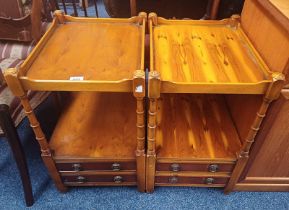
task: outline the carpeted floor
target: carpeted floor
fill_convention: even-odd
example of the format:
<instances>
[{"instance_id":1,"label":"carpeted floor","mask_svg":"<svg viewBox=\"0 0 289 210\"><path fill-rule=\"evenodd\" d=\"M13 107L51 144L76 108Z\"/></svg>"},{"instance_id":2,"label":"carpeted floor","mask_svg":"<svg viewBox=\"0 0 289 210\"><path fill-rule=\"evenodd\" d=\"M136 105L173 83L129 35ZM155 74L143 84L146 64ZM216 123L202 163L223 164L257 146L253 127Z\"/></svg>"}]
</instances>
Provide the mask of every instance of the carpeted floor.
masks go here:
<instances>
[{"instance_id":1,"label":"carpeted floor","mask_svg":"<svg viewBox=\"0 0 289 210\"><path fill-rule=\"evenodd\" d=\"M30 209L166 209L265 209L289 210L289 193L283 193L277 192L273 193L255 192L235 192L228 195L224 195L221 189L174 187L158 187L153 194L139 193L135 187L102 187L72 188L66 193L59 193L49 177L46 169L42 162L39 151L39 147L29 126L26 118L17 129L26 154L34 193L35 203ZM22 186L14 160L7 143L4 138L0 138L0 209L21 209L25 208ZM37 114L44 131L48 137L51 132L56 121L55 110L50 99L37 109Z\"/></svg>"}]
</instances>

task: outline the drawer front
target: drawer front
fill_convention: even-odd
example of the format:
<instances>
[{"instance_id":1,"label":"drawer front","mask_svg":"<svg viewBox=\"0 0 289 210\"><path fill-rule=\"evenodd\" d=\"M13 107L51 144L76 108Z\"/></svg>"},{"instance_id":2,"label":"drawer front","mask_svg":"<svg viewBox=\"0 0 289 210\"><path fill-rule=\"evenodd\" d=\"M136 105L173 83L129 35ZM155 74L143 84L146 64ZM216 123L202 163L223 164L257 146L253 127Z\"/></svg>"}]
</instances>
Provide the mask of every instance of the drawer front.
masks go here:
<instances>
[{"instance_id":1,"label":"drawer front","mask_svg":"<svg viewBox=\"0 0 289 210\"><path fill-rule=\"evenodd\" d=\"M229 179L228 177L197 177L181 176L183 177L177 176L156 176L155 181L156 185L198 185L211 186L218 185L225 186Z\"/></svg>"},{"instance_id":2,"label":"drawer front","mask_svg":"<svg viewBox=\"0 0 289 210\"><path fill-rule=\"evenodd\" d=\"M102 184L100 183L107 184L117 185L128 184L136 184L137 178L135 174L129 175L125 174L127 175L118 174L114 175L109 174L107 175L101 174L103 175L88 175L82 174L80 175L63 175L62 178L64 184L68 184L85 185L93 183L95 183L95 185Z\"/></svg>"},{"instance_id":3,"label":"drawer front","mask_svg":"<svg viewBox=\"0 0 289 210\"><path fill-rule=\"evenodd\" d=\"M81 163L83 162L64 163L56 163L57 167L59 171L88 171L92 170L96 171L100 170L101 171L135 171L136 169L136 162L119 162L115 161L117 162L87 162Z\"/></svg>"},{"instance_id":4,"label":"drawer front","mask_svg":"<svg viewBox=\"0 0 289 210\"><path fill-rule=\"evenodd\" d=\"M168 171L179 172L183 171L200 172L213 172L211 173L220 172L232 172L234 167L234 164L214 163L180 163L174 162L176 163L157 163L156 170L159 171Z\"/></svg>"}]
</instances>

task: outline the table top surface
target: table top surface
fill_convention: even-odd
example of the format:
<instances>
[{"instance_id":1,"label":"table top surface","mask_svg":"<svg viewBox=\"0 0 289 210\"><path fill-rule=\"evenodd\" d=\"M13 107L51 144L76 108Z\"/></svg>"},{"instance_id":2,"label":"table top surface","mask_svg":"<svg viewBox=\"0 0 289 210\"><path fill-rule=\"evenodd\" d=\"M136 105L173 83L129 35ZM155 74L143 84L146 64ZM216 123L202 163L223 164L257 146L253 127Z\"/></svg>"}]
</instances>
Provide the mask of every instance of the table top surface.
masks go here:
<instances>
[{"instance_id":1,"label":"table top surface","mask_svg":"<svg viewBox=\"0 0 289 210\"><path fill-rule=\"evenodd\" d=\"M153 27L153 57L154 61L151 67L155 70L160 72L162 80L180 83L256 83L261 82L268 79L270 74L266 66L243 32L240 26L236 27L230 27L226 21L173 21L160 19L157 26Z\"/></svg>"},{"instance_id":2,"label":"table top surface","mask_svg":"<svg viewBox=\"0 0 289 210\"><path fill-rule=\"evenodd\" d=\"M74 78L82 78L82 80L101 80L114 81L132 79L135 71L144 68L141 66L142 52L142 35L143 30L141 25L130 22L115 22L103 21L98 20L94 22L90 20L89 22L81 21L69 21L64 24L56 24L52 26L53 30L48 40L44 43L39 44L42 48L35 56L35 58L31 65L26 71L25 76L32 80L70 80Z\"/></svg>"}]
</instances>

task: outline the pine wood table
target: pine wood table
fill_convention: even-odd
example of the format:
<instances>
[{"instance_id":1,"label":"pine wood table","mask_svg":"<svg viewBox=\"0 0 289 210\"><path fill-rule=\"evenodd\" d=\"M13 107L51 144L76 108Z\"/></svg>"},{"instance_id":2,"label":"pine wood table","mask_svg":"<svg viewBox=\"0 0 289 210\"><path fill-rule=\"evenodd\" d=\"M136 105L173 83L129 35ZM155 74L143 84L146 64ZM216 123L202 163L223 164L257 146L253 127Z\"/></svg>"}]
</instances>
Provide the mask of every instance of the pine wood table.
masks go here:
<instances>
[{"instance_id":1,"label":"pine wood table","mask_svg":"<svg viewBox=\"0 0 289 210\"><path fill-rule=\"evenodd\" d=\"M19 69L8 69L5 74L7 82L15 95L19 96L41 148L42 157L54 182L60 191L65 191L67 186L104 186L137 185L140 191L145 191L145 139L144 106L143 101L145 94L144 49L146 14L141 12L139 16L126 19L77 18L65 15L60 11L56 11L54 19L48 31L40 41L31 54ZM68 91L62 99L64 108L52 136L49 142L45 137L29 103L25 92L29 90L44 91Z\"/></svg>"},{"instance_id":2,"label":"pine wood table","mask_svg":"<svg viewBox=\"0 0 289 210\"><path fill-rule=\"evenodd\" d=\"M229 192L233 189L243 170L248 160L251 148L270 103L278 97L284 82L284 75L278 72L271 72L244 32L238 15L221 21L170 20L158 17L152 12L149 16L150 44L150 71L148 81L149 114L148 119L148 139L146 167L146 188L148 192L152 192L155 186L189 186L212 187L225 187L225 192ZM239 100L248 100L247 96L256 97L264 97L260 104L255 104L257 111L244 116L235 117L235 113L240 109L239 104L235 102ZM250 126L245 128L241 126L245 121Z\"/></svg>"}]
</instances>

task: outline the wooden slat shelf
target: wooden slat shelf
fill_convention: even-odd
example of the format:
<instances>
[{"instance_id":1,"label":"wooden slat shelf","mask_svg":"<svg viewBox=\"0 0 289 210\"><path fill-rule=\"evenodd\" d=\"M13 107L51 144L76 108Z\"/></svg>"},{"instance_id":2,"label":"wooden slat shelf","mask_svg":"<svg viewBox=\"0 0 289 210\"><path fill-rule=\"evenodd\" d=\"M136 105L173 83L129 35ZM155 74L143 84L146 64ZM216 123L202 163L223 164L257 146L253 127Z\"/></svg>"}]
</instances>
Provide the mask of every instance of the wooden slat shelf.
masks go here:
<instances>
[{"instance_id":1,"label":"wooden slat shelf","mask_svg":"<svg viewBox=\"0 0 289 210\"><path fill-rule=\"evenodd\" d=\"M63 16L64 20L63 24L57 19L53 21L48 31L36 47L29 57L20 68L20 78L25 88L39 90L82 90L124 92L132 91L132 82L135 70L144 70L144 47L145 25L145 21L139 17L135 17L128 19L77 18L67 16Z\"/></svg>"},{"instance_id":2,"label":"wooden slat shelf","mask_svg":"<svg viewBox=\"0 0 289 210\"><path fill-rule=\"evenodd\" d=\"M134 97L129 93L106 93L84 92L71 93L71 100L68 105L64 110L57 124L50 141L50 147L54 152L54 156L56 159L63 158L69 159L78 158L88 158L135 159L136 141L136 122L135 111L136 103Z\"/></svg>"},{"instance_id":3,"label":"wooden slat shelf","mask_svg":"<svg viewBox=\"0 0 289 210\"><path fill-rule=\"evenodd\" d=\"M232 161L236 160L236 153L241 149L241 144L236 129L230 116L229 112L226 108L226 104L222 95L183 94L162 94L158 106L158 117L156 139L157 146L156 149L158 159L171 158L183 160L188 159L195 160L199 159L212 160L225 160Z\"/></svg>"},{"instance_id":4,"label":"wooden slat shelf","mask_svg":"<svg viewBox=\"0 0 289 210\"><path fill-rule=\"evenodd\" d=\"M161 92L166 93L208 93L253 94L263 94L272 80L270 71L244 33L237 19L226 19L222 21L204 21L182 20L168 20L158 17L155 23L150 22L151 38L150 44L151 46L151 69L160 73L161 79Z\"/></svg>"}]
</instances>

